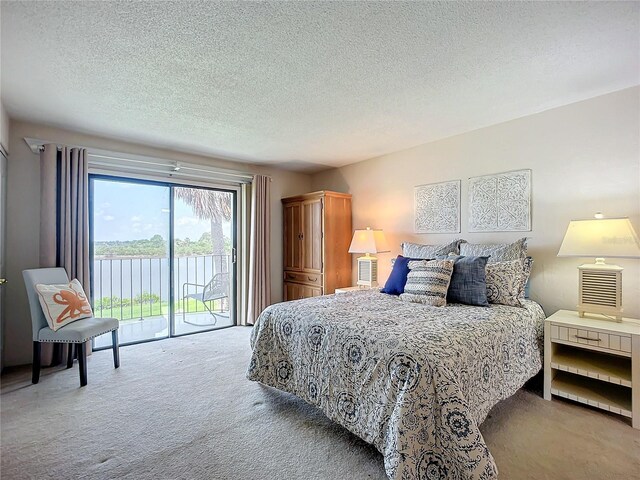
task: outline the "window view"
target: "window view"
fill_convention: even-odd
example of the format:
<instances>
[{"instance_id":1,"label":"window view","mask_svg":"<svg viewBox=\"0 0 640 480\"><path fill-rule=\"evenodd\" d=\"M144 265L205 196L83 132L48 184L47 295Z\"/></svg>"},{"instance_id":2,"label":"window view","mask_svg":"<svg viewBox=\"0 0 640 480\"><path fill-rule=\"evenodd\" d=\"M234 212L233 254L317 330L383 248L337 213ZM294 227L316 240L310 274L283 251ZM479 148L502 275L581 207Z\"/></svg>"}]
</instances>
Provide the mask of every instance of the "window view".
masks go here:
<instances>
[{"instance_id":1,"label":"window view","mask_svg":"<svg viewBox=\"0 0 640 480\"><path fill-rule=\"evenodd\" d=\"M93 307L96 316L113 317L120 319L119 343L126 344L234 325L232 289L233 281L232 254L233 250L234 192L95 178L92 180L93 246ZM94 348L102 348L111 346L110 334L95 338Z\"/></svg>"}]
</instances>

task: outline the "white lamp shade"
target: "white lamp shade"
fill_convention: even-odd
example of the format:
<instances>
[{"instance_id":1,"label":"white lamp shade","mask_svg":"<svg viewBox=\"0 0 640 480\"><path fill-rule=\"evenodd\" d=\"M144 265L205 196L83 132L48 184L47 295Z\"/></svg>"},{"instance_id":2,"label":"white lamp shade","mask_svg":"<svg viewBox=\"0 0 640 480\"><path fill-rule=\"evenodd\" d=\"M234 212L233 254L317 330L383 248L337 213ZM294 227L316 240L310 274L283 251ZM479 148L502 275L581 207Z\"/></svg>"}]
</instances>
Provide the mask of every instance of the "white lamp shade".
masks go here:
<instances>
[{"instance_id":1,"label":"white lamp shade","mask_svg":"<svg viewBox=\"0 0 640 480\"><path fill-rule=\"evenodd\" d=\"M558 253L559 257L596 257L619 258L640 258L640 243L631 223L628 218L609 218L603 219L571 220Z\"/></svg>"},{"instance_id":2,"label":"white lamp shade","mask_svg":"<svg viewBox=\"0 0 640 480\"><path fill-rule=\"evenodd\" d=\"M355 230L349 250L349 253L358 253L373 254L390 251L382 230L375 230L368 228L365 230Z\"/></svg>"}]
</instances>

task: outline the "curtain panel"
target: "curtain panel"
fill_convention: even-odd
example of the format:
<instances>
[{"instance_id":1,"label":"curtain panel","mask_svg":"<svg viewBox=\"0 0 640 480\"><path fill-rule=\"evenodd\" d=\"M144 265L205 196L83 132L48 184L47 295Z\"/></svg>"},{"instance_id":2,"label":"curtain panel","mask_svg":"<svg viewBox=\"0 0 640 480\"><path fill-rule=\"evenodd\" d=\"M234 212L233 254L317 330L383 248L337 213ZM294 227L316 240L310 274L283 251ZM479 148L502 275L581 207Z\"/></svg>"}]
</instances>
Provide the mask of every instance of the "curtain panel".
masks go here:
<instances>
[{"instance_id":1,"label":"curtain panel","mask_svg":"<svg viewBox=\"0 0 640 480\"><path fill-rule=\"evenodd\" d=\"M262 175L255 175L252 183L251 194L251 211L249 253L249 267L248 302L246 320L246 324L252 325L260 314L270 303L271 292L270 249L271 220L270 209L270 178Z\"/></svg>"},{"instance_id":2,"label":"curtain panel","mask_svg":"<svg viewBox=\"0 0 640 480\"><path fill-rule=\"evenodd\" d=\"M77 278L88 295L91 290L89 255L88 166L86 149L63 147L59 150L57 145L49 144L44 146L40 156L41 186L40 235L40 252L39 263L40 267L64 267L70 279ZM54 348L55 344L42 345L42 365L58 364L64 353L63 348Z\"/></svg>"}]
</instances>

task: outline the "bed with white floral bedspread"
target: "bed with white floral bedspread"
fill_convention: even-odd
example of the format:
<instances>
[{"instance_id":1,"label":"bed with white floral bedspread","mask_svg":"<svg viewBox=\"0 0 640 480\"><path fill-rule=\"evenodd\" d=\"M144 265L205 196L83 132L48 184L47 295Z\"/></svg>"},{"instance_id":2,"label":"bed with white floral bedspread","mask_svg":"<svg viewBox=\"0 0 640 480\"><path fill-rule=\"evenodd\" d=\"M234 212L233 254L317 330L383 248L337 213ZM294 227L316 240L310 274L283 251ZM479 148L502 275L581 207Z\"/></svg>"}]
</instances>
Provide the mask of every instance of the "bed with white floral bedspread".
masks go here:
<instances>
[{"instance_id":1,"label":"bed with white floral bedspread","mask_svg":"<svg viewBox=\"0 0 640 480\"><path fill-rule=\"evenodd\" d=\"M251 338L253 352L247 375L249 379L293 394L320 409L331 419L374 446L383 454L386 473L391 480L433 479L497 479L497 468L478 427L496 403L512 395L541 369L542 342L544 313L537 303L525 299L523 308L495 305L480 307L452 304L440 308L402 301L397 297L373 291L356 291L271 305L261 314L254 327Z\"/></svg>"}]
</instances>

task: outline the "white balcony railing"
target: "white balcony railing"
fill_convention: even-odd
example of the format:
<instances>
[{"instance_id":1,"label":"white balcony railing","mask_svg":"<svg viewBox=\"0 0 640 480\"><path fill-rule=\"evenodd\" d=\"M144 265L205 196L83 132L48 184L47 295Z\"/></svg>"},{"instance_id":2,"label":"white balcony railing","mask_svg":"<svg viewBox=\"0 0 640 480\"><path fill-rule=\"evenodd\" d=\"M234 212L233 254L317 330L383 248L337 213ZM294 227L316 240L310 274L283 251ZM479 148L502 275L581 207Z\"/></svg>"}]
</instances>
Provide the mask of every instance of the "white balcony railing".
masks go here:
<instances>
[{"instance_id":1,"label":"white balcony railing","mask_svg":"<svg viewBox=\"0 0 640 480\"><path fill-rule=\"evenodd\" d=\"M170 290L170 270L168 257L95 257L93 264L93 307L95 316L107 316L117 318L122 321L139 320L150 317L165 316L169 314ZM205 312L204 305L199 302L182 298L183 288L186 283L205 285L218 273L230 271L231 255L195 255L174 257L174 297L176 313L183 312Z\"/></svg>"}]
</instances>

